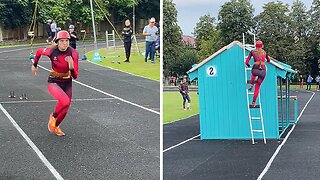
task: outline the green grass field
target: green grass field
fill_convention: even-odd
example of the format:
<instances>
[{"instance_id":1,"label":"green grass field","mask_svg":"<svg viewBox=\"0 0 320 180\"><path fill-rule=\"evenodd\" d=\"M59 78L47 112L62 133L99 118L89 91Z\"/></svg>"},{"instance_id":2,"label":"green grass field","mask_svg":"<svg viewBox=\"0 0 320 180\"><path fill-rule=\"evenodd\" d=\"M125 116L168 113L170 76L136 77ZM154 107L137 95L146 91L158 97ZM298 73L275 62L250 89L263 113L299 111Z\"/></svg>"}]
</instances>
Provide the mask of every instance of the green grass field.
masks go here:
<instances>
[{"instance_id":1,"label":"green grass field","mask_svg":"<svg viewBox=\"0 0 320 180\"><path fill-rule=\"evenodd\" d=\"M163 123L168 123L173 122L180 119L186 118L192 115L198 114L199 113L199 109L198 96L196 92L192 92L190 93L191 103L191 110L183 110L182 105L182 98L181 94L180 94L177 89L177 92L163 92Z\"/></svg>"},{"instance_id":2,"label":"green grass field","mask_svg":"<svg viewBox=\"0 0 320 180\"><path fill-rule=\"evenodd\" d=\"M144 56L139 54L135 49L135 48L134 44L132 44L130 60L130 63L124 63L125 58L125 54L123 46L117 46L116 51L116 53L115 53L108 51L107 53L106 48L103 48L99 49L99 53L102 58L102 62L95 63L97 64L115 69L126 72L145 77L151 79L156 80L160 80L160 60L159 58L155 58L155 64L152 64L149 60L148 63L144 62ZM139 46L140 52L144 52L145 48L143 43L139 43ZM94 52L90 51L91 52L86 53L88 60L91 60L92 57ZM121 56L119 57L113 57L115 56ZM119 60L120 64L117 63Z\"/></svg>"}]
</instances>

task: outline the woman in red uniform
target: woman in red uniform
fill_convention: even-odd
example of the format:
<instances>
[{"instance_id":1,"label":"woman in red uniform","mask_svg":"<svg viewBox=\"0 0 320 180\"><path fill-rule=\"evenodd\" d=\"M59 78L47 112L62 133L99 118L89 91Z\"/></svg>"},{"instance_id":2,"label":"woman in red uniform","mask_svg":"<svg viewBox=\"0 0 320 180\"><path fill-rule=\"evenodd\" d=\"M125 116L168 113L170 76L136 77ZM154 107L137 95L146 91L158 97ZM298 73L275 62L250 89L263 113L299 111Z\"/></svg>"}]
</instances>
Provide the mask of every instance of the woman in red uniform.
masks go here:
<instances>
[{"instance_id":1,"label":"woman in red uniform","mask_svg":"<svg viewBox=\"0 0 320 180\"><path fill-rule=\"evenodd\" d=\"M264 79L266 74L266 70L265 61L270 62L270 59L267 54L262 48L263 48L263 42L261 41L257 41L256 44L256 49L252 50L246 60L245 64L249 67L250 67L249 62L252 56L254 59L254 64L252 68L251 83L251 85L249 89L250 90L252 89L255 82L256 77L258 77L257 81L256 81L252 105L254 107L256 106L256 102L255 104L259 91L260 87Z\"/></svg>"},{"instance_id":2,"label":"woman in red uniform","mask_svg":"<svg viewBox=\"0 0 320 180\"><path fill-rule=\"evenodd\" d=\"M52 69L48 78L48 90L53 97L58 100L58 102L52 114L50 114L48 126L48 130L53 133L53 131L56 135L61 136L66 134L61 130L59 126L65 117L67 113L71 103L72 93L72 78L75 79L78 77L78 52L69 46L69 42L70 36L67 31L59 31L56 36L55 43L58 45L38 49L34 58L34 63L32 66L32 73L36 74L38 70L37 65L41 55L47 56L51 59Z\"/></svg>"}]
</instances>

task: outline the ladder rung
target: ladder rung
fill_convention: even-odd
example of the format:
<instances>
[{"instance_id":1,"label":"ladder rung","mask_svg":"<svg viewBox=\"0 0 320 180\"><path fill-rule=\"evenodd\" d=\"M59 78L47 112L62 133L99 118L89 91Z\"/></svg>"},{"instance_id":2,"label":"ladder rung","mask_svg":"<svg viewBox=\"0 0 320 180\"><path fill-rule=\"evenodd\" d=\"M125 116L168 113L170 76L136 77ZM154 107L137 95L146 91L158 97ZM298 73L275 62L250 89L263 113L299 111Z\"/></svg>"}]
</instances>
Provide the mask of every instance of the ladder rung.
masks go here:
<instances>
[{"instance_id":1,"label":"ladder rung","mask_svg":"<svg viewBox=\"0 0 320 180\"><path fill-rule=\"evenodd\" d=\"M252 120L261 120L261 118L259 117L251 117Z\"/></svg>"},{"instance_id":2,"label":"ladder rung","mask_svg":"<svg viewBox=\"0 0 320 180\"><path fill-rule=\"evenodd\" d=\"M249 105L250 108L256 108L260 108L260 105L256 105L255 107L253 105Z\"/></svg>"},{"instance_id":3,"label":"ladder rung","mask_svg":"<svg viewBox=\"0 0 320 180\"><path fill-rule=\"evenodd\" d=\"M255 93L253 92L248 92L249 95L253 95Z\"/></svg>"},{"instance_id":4,"label":"ladder rung","mask_svg":"<svg viewBox=\"0 0 320 180\"><path fill-rule=\"evenodd\" d=\"M247 71L251 70L250 71L253 69L246 67L245 70Z\"/></svg>"},{"instance_id":5,"label":"ladder rung","mask_svg":"<svg viewBox=\"0 0 320 180\"><path fill-rule=\"evenodd\" d=\"M249 44L245 44L245 47L255 47L255 45Z\"/></svg>"},{"instance_id":6,"label":"ladder rung","mask_svg":"<svg viewBox=\"0 0 320 180\"><path fill-rule=\"evenodd\" d=\"M262 133L264 131L262 130L252 130L252 132L258 132Z\"/></svg>"}]
</instances>

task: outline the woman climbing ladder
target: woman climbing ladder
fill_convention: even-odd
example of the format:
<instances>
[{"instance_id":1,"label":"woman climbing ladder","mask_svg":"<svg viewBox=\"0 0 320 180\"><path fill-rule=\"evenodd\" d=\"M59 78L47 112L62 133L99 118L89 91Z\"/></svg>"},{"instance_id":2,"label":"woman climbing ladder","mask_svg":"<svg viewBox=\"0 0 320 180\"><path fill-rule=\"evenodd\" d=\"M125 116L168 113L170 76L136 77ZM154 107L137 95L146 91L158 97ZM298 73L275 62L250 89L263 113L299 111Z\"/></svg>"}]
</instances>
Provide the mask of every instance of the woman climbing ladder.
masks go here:
<instances>
[{"instance_id":1,"label":"woman climbing ladder","mask_svg":"<svg viewBox=\"0 0 320 180\"><path fill-rule=\"evenodd\" d=\"M249 62L252 56L254 59L254 64L252 68L251 83L249 90L252 90L254 84L255 84L254 97L253 95L252 107L254 107L256 106L256 102L255 104L259 91L260 87L265 77L266 73L266 68L265 61L270 62L270 59L267 54L262 48L263 48L263 42L261 41L257 41L256 44L256 49L250 51L249 55L246 60L245 63L248 67L250 67ZM256 78L256 77L258 77L257 81Z\"/></svg>"}]
</instances>

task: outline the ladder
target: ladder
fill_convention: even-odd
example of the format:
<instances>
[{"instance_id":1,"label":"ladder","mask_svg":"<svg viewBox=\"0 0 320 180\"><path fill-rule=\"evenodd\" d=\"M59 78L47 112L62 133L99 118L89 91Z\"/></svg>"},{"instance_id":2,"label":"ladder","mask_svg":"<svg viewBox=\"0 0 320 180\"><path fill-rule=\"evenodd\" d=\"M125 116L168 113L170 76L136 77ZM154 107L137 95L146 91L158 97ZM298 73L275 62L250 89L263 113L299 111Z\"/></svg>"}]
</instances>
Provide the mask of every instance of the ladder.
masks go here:
<instances>
[{"instance_id":1,"label":"ladder","mask_svg":"<svg viewBox=\"0 0 320 180\"><path fill-rule=\"evenodd\" d=\"M247 107L249 120L250 128L252 143L252 144L256 144L255 143L254 135L257 133L262 133L264 142L265 145L266 143L266 141L264 128L264 124L262 112L262 108L260 98L260 91L257 99L257 104L254 108L251 104L250 99L252 99L254 94L254 88L251 88L253 89L249 91L247 87L248 84L250 84L251 78L250 79L251 72L251 68L249 68L245 66L245 79L246 87ZM243 32L243 47L244 61L245 61L247 57L246 54L246 48L253 48L256 46L249 44L245 44L245 36ZM252 122L257 122L257 121L261 123L261 129L255 128L253 128L253 124L258 124ZM249 34L253 35L254 37L254 45L255 43L255 36L254 34L249 32Z\"/></svg>"},{"instance_id":2,"label":"ladder","mask_svg":"<svg viewBox=\"0 0 320 180\"><path fill-rule=\"evenodd\" d=\"M116 54L116 46L115 33L113 29L112 32L113 33L108 34L108 31L106 31L106 49L107 53L114 54ZM115 55L113 56L106 56L110 58L113 57L120 57ZM109 45L110 43L111 45L111 46ZM111 52L110 50L111 48Z\"/></svg>"}]
</instances>

